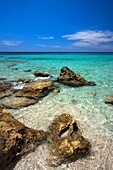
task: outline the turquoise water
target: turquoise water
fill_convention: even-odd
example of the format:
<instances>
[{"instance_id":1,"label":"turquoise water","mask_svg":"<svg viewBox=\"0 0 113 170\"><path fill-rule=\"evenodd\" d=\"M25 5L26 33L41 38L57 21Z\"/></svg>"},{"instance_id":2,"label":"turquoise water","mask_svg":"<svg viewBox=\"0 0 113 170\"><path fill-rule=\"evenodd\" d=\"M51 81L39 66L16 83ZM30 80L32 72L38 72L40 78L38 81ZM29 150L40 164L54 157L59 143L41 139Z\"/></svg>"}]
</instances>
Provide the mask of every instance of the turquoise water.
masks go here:
<instances>
[{"instance_id":1,"label":"turquoise water","mask_svg":"<svg viewBox=\"0 0 113 170\"><path fill-rule=\"evenodd\" d=\"M60 114L65 111L69 112L73 116L79 121L83 129L109 138L113 139L113 106L104 104L105 96L110 93L113 93L113 53L0 53L0 78L5 78L8 80L12 80L20 78L34 78L34 71L39 70L37 71L42 71L48 73L54 77L55 80L59 76L61 67L66 66L73 70L74 72L79 74L85 78L86 80L93 81L98 85L94 86L86 86L77 88L61 85L61 92L54 96L50 96L43 99L42 104L39 109L41 114L44 110L43 105L44 103L46 105L47 113L53 112L53 114L57 114L58 110ZM32 123L33 127L38 128L39 121ZM34 110L33 106L29 107L36 112L36 106ZM29 123L26 117L25 124ZM41 119L44 119L45 116L44 113ZM25 71L32 70L28 72ZM27 110L24 111L27 112Z\"/></svg>"}]
</instances>

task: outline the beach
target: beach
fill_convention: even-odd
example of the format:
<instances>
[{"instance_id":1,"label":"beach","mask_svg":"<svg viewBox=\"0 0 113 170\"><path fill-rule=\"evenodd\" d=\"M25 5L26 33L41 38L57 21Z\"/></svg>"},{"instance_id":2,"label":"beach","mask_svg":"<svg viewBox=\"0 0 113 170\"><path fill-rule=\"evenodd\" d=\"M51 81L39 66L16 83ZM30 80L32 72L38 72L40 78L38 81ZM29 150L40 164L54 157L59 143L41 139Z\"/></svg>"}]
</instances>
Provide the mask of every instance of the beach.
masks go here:
<instances>
[{"instance_id":1,"label":"beach","mask_svg":"<svg viewBox=\"0 0 113 170\"><path fill-rule=\"evenodd\" d=\"M51 79L56 80L60 73L60 69L64 66L68 67L76 73L81 75L87 80L96 82L96 86L92 86L72 87L58 83L57 83L60 87L60 93L51 93L42 99L36 104L21 108L17 109L9 109L14 118L25 124L27 126L34 129L42 129L46 131L50 123L51 123L55 116L64 113L70 114L78 123L84 137L88 139L91 143L91 154L84 158L78 160L74 162L67 162L57 167L49 167L46 163L46 158L48 157L49 153L47 146L45 143L38 147L32 152L23 157L15 166L14 170L25 170L32 169L30 170L38 169L42 170L57 169L55 170L64 169L68 169L72 170L76 169L85 170L111 170L113 167L112 159L113 155L113 106L109 104L105 104L105 97L109 94L113 94L113 71L112 73L113 65L113 53L45 53L35 54L23 53L17 54L12 53L8 54L1 54L0 57L0 78L5 78L5 81L15 80L21 78L30 79L34 79L35 77L33 73L37 70L47 73L52 76Z\"/></svg>"}]
</instances>

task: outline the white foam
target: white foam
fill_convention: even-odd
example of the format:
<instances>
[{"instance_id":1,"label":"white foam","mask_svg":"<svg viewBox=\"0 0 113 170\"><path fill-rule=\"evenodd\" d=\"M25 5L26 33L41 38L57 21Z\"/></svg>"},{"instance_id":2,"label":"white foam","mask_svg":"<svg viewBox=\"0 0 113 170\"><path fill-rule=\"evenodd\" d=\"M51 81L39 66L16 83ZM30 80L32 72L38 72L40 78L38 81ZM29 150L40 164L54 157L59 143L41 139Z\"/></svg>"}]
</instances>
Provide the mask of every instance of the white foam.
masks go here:
<instances>
[{"instance_id":1,"label":"white foam","mask_svg":"<svg viewBox=\"0 0 113 170\"><path fill-rule=\"evenodd\" d=\"M25 83L21 82L13 82L12 85L13 83L13 87L12 88L16 90L22 89Z\"/></svg>"},{"instance_id":2,"label":"white foam","mask_svg":"<svg viewBox=\"0 0 113 170\"><path fill-rule=\"evenodd\" d=\"M46 77L37 77L33 80L35 81L40 80L47 80L51 78L50 76Z\"/></svg>"}]
</instances>

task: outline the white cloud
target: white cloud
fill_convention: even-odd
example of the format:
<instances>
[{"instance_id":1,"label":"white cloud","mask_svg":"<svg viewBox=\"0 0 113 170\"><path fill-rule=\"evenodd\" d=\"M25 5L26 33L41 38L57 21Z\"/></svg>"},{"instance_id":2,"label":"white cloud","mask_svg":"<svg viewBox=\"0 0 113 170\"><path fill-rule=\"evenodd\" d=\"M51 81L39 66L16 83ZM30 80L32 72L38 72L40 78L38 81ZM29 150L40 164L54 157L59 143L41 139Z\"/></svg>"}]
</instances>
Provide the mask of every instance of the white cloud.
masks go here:
<instances>
[{"instance_id":1,"label":"white cloud","mask_svg":"<svg viewBox=\"0 0 113 170\"><path fill-rule=\"evenodd\" d=\"M48 37L39 37L39 39L47 40L51 39L51 40L55 38L51 36Z\"/></svg>"},{"instance_id":2,"label":"white cloud","mask_svg":"<svg viewBox=\"0 0 113 170\"><path fill-rule=\"evenodd\" d=\"M62 47L57 45L53 45L49 47L56 48L60 48Z\"/></svg>"},{"instance_id":3,"label":"white cloud","mask_svg":"<svg viewBox=\"0 0 113 170\"><path fill-rule=\"evenodd\" d=\"M90 43L86 42L85 42L79 41L81 42L76 42L71 45L74 46L83 47L90 46Z\"/></svg>"},{"instance_id":4,"label":"white cloud","mask_svg":"<svg viewBox=\"0 0 113 170\"><path fill-rule=\"evenodd\" d=\"M44 44L37 44L37 46L43 47L47 46Z\"/></svg>"},{"instance_id":5,"label":"white cloud","mask_svg":"<svg viewBox=\"0 0 113 170\"><path fill-rule=\"evenodd\" d=\"M23 42L19 41L11 41L5 40L1 42L2 45L9 46L16 46L21 44Z\"/></svg>"},{"instance_id":6,"label":"white cloud","mask_svg":"<svg viewBox=\"0 0 113 170\"><path fill-rule=\"evenodd\" d=\"M87 31L83 31L77 32L74 34L63 35L62 38L66 38L68 40L75 40L76 42L72 44L75 46L82 46L95 45L99 45L100 43L104 43L113 42L113 33L112 31L104 30L106 31L98 30L85 30Z\"/></svg>"}]
</instances>

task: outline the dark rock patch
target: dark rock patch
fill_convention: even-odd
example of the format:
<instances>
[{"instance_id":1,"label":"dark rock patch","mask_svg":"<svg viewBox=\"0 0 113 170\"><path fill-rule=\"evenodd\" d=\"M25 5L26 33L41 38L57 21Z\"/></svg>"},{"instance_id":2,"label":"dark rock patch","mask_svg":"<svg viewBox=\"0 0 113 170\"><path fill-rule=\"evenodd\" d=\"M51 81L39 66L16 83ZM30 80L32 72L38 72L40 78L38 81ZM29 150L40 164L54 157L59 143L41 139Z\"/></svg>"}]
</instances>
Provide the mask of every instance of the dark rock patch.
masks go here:
<instances>
[{"instance_id":1,"label":"dark rock patch","mask_svg":"<svg viewBox=\"0 0 113 170\"><path fill-rule=\"evenodd\" d=\"M27 69L29 70L24 70L24 72L31 72L31 69Z\"/></svg>"},{"instance_id":2,"label":"dark rock patch","mask_svg":"<svg viewBox=\"0 0 113 170\"><path fill-rule=\"evenodd\" d=\"M36 77L49 77L50 75L46 73L37 71L35 71L34 74Z\"/></svg>"}]
</instances>

